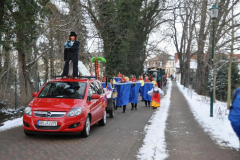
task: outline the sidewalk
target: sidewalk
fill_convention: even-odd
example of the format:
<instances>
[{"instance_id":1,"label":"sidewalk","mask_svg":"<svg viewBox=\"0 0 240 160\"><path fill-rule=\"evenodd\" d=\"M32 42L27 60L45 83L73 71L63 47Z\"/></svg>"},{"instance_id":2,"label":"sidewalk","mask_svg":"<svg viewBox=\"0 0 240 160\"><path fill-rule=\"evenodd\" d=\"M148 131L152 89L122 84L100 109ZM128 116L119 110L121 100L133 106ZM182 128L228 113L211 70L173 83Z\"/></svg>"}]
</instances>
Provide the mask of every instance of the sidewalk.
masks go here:
<instances>
[{"instance_id":1,"label":"sidewalk","mask_svg":"<svg viewBox=\"0 0 240 160\"><path fill-rule=\"evenodd\" d=\"M169 156L168 159L173 160L213 160L217 159L220 160L224 160L228 159L229 160L240 159L240 153L233 149L225 148L221 148L211 139L209 135L207 135L194 118L192 113L189 108L188 104L186 100L178 88L176 82L172 83L171 101L168 119L167 120L167 126L165 131L166 137L167 148Z\"/></svg>"}]
</instances>

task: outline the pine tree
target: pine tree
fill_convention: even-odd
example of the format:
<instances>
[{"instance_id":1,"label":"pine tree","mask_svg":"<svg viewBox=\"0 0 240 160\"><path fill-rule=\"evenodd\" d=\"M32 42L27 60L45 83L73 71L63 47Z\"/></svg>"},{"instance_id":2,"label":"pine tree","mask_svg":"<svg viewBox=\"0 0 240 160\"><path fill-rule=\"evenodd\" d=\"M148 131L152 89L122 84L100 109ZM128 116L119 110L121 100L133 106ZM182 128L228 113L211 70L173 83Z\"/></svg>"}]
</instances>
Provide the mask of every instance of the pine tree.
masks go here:
<instances>
[{"instance_id":1,"label":"pine tree","mask_svg":"<svg viewBox=\"0 0 240 160\"><path fill-rule=\"evenodd\" d=\"M218 100L225 101L227 100L227 87L228 81L227 77L228 69L227 71L228 62L226 65L219 70L217 74L216 87L216 97ZM238 63L233 63L232 65L231 82L231 88L233 92L236 88L238 84L239 86L240 80L240 76L239 72Z\"/></svg>"}]
</instances>

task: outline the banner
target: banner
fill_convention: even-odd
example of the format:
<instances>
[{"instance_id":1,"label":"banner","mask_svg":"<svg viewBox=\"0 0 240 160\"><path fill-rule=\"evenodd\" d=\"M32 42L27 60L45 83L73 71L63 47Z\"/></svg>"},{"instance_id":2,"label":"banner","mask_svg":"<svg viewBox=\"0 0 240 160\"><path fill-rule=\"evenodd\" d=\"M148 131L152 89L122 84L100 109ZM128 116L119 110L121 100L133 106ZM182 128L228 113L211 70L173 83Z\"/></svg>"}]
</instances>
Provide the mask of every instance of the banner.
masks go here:
<instances>
[{"instance_id":1,"label":"banner","mask_svg":"<svg viewBox=\"0 0 240 160\"><path fill-rule=\"evenodd\" d=\"M141 85L141 83L132 83L130 91L129 103L138 103L139 89Z\"/></svg>"},{"instance_id":2,"label":"banner","mask_svg":"<svg viewBox=\"0 0 240 160\"><path fill-rule=\"evenodd\" d=\"M151 90L153 87L153 83L145 83L141 90L141 94L143 102L144 101L151 101L152 97L153 96L148 95L147 92Z\"/></svg>"},{"instance_id":3,"label":"banner","mask_svg":"<svg viewBox=\"0 0 240 160\"><path fill-rule=\"evenodd\" d=\"M129 101L130 91L131 87L131 83L116 83L115 86L116 90L117 88L117 93L118 93L116 101L117 101L116 106L120 106L127 105Z\"/></svg>"},{"instance_id":4,"label":"banner","mask_svg":"<svg viewBox=\"0 0 240 160\"><path fill-rule=\"evenodd\" d=\"M115 83L120 83L120 81L121 77L114 77L114 80L117 82Z\"/></svg>"}]
</instances>

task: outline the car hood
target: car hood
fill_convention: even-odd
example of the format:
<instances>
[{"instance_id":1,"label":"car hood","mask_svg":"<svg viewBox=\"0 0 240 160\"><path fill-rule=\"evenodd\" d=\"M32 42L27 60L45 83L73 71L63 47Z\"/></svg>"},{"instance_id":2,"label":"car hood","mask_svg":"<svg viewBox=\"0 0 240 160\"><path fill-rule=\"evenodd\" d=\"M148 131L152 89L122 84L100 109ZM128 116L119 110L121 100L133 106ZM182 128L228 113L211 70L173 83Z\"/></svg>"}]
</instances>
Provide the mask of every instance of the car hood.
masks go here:
<instances>
[{"instance_id":1,"label":"car hood","mask_svg":"<svg viewBox=\"0 0 240 160\"><path fill-rule=\"evenodd\" d=\"M33 110L38 111L68 111L72 108L79 106L82 106L83 100L84 99L73 99L55 98L35 98L30 104Z\"/></svg>"}]
</instances>

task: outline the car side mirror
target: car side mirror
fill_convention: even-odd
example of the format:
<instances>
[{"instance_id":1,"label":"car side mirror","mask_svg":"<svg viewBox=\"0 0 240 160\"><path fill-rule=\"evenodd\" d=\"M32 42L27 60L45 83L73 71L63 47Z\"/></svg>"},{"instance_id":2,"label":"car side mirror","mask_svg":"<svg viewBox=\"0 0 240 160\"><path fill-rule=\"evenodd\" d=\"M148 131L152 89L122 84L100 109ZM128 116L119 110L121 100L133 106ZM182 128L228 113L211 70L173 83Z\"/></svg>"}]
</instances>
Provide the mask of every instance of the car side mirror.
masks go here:
<instances>
[{"instance_id":1,"label":"car side mirror","mask_svg":"<svg viewBox=\"0 0 240 160\"><path fill-rule=\"evenodd\" d=\"M92 97L92 99L100 99L100 95L96 94L93 94Z\"/></svg>"},{"instance_id":2,"label":"car side mirror","mask_svg":"<svg viewBox=\"0 0 240 160\"><path fill-rule=\"evenodd\" d=\"M36 97L37 96L37 92L33 92L32 95L32 97Z\"/></svg>"}]
</instances>

